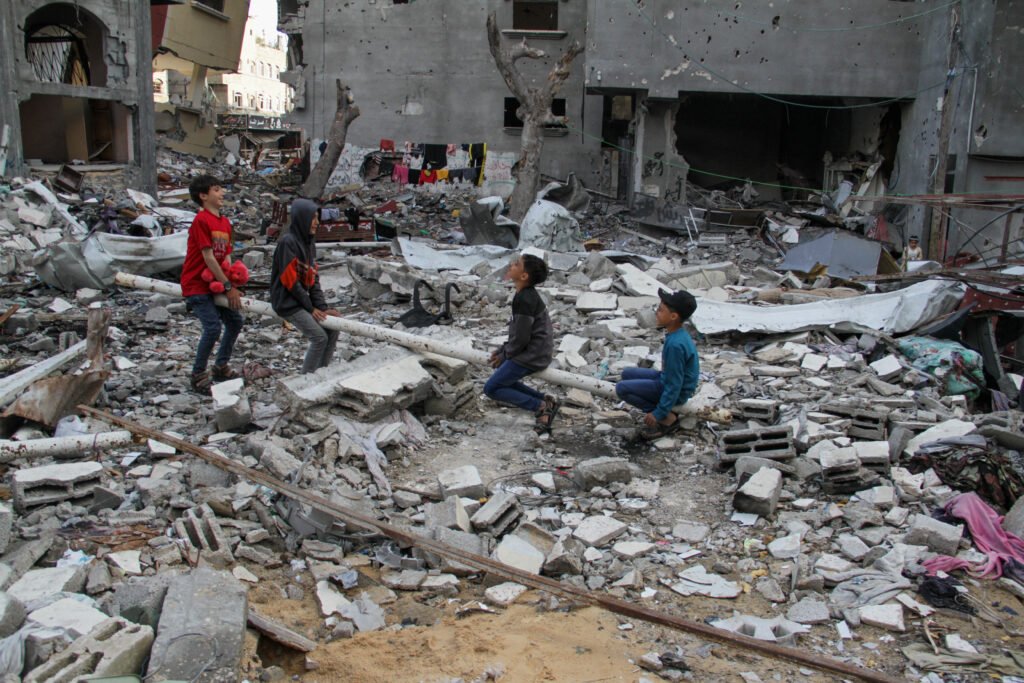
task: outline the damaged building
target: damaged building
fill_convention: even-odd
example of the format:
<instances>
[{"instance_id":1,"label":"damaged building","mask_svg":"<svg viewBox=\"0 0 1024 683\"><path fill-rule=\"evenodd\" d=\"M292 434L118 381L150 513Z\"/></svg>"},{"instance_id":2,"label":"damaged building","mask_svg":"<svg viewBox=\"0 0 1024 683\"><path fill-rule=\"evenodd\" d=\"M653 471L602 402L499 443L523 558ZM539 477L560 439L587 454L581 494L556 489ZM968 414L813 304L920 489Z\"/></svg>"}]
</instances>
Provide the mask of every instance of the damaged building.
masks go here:
<instances>
[{"instance_id":1,"label":"damaged building","mask_svg":"<svg viewBox=\"0 0 1024 683\"><path fill-rule=\"evenodd\" d=\"M238 73L249 8L249 0L191 0L187 3L156 6L152 8L152 21L154 53L153 70L160 73L159 84L154 80L153 89L164 88L166 92L154 94L161 102L156 105L156 130L164 135L168 147L176 151L212 158L215 154L214 144L217 136L217 101L211 83L215 74Z\"/></svg>"},{"instance_id":2,"label":"damaged building","mask_svg":"<svg viewBox=\"0 0 1024 683\"><path fill-rule=\"evenodd\" d=\"M874 0L863 3L830 2L825 13L820 2L791 0L781 4L719 7L703 2L569 2L565 0L493 0L483 3L377 1L349 3L286 0L280 4L281 29L289 34L289 68L281 77L296 88L294 120L315 142L324 138L334 116L335 78L341 78L372 115L354 124L334 179L339 185L354 179L367 152L389 152L392 144L487 144L485 178L494 192L510 184L523 123L516 118L517 105L489 55L484 20L494 10L506 44L526 39L549 56L522 67L539 84L562 52L576 40L586 47L551 109L568 123L547 127L542 172L561 179L573 171L590 189L656 204L686 203L687 189L716 190L750 182L762 200L799 199L810 191L833 192L849 181L854 195L852 210L878 214L879 207L858 198L896 194L923 198L885 207L879 237L901 246L910 234L920 234L930 257L941 261L963 250L1007 253L1021 238L1022 214L1010 204L964 206L964 201L929 202L930 194L1006 195L1019 191L1024 141L1017 125L1023 104L1011 84L1021 81L1022 45L1015 28L1024 18L1020 4L1003 0L978 6Z\"/></svg>"},{"instance_id":3,"label":"damaged building","mask_svg":"<svg viewBox=\"0 0 1024 683\"><path fill-rule=\"evenodd\" d=\"M144 188L155 187L155 151L151 143L153 112L150 93L151 71L149 3L125 3L112 0L81 0L74 2L52 2L45 0L18 0L0 5L0 30L5 39L0 50L3 66L0 70L0 89L6 94L0 106L0 146L7 164L0 164L0 174L22 174L30 167L45 167L74 161L124 169L133 185Z\"/></svg>"}]
</instances>

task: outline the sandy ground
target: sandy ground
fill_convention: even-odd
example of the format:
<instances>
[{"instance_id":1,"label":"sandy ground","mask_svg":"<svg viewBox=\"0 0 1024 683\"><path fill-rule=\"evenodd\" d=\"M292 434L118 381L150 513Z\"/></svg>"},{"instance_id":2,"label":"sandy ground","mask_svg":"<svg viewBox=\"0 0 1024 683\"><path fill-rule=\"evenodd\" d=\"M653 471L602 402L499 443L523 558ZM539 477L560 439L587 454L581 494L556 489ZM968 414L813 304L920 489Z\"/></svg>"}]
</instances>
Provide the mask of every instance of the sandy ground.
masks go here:
<instances>
[{"instance_id":1,"label":"sandy ground","mask_svg":"<svg viewBox=\"0 0 1024 683\"><path fill-rule=\"evenodd\" d=\"M486 680L486 672L499 673L502 682L566 681L575 682L658 680L656 675L640 670L633 662L646 652L680 652L689 668L689 681L739 681L741 673L754 672L764 681L829 681L841 679L811 669L757 655L739 648L707 642L689 634L634 621L593 608L570 610L563 600L552 612L549 596L531 590L515 605L496 614L475 613L459 619L455 610L467 601L482 598L483 585L464 580L458 597L398 592L398 601L384 606L390 628L320 645L310 656L318 668L307 672L305 658L264 639L251 639L250 675L258 675L259 666L278 665L302 681L423 682ZM558 469L563 463L603 455L625 455L638 465L647 478L660 480L660 496L652 510L632 521L669 526L680 518L719 524L730 512L729 475L716 471L712 458L700 448L686 448L685 441L700 442L699 434L681 435L682 449L665 454L642 448L620 450L618 436L601 436L585 425L588 413L568 414L552 440L539 440L530 429L530 415L480 402L488 411L466 414L452 432L389 467L388 474L394 484L434 480L438 471L466 464L476 464L485 482L538 469ZM840 642L832 623L815 627L798 642L803 651L834 657L903 679L908 663L898 648L924 640L921 620L907 616L908 633L892 634L866 626L856 629L856 639ZM306 575L305 596L299 601L286 599L281 592L289 572L284 568L260 573L263 580L249 592L251 607L314 639L327 634ZM768 617L785 612L787 605L775 606L751 589L736 599L682 598L661 587L657 596L642 605L699 622L732 616L734 611ZM988 621L943 611L932 617L933 625L972 641L1011 644L1015 637ZM976 592L1009 623L1024 627L1024 604L989 583ZM360 567L369 585L376 581L376 571ZM771 539L752 529L749 536L767 542ZM699 560L708 567L717 558L706 556Z\"/></svg>"}]
</instances>

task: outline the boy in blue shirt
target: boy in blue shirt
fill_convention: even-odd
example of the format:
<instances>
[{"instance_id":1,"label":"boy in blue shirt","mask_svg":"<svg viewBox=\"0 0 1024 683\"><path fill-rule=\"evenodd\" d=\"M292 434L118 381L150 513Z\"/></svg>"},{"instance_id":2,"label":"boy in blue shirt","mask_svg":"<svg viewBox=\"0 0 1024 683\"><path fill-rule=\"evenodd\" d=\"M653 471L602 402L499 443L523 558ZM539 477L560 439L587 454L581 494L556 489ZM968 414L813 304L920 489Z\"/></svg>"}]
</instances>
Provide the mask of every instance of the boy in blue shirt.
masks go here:
<instances>
[{"instance_id":1,"label":"boy in blue shirt","mask_svg":"<svg viewBox=\"0 0 1024 683\"><path fill-rule=\"evenodd\" d=\"M696 299L684 290L673 292L662 290L658 292L661 301L656 311L657 326L666 330L665 342L662 351L662 371L644 368L628 368L623 371L621 381L616 384L616 393L621 399L645 412L644 424L649 428L642 433L647 438L656 438L675 432L680 426L680 419L672 410L674 406L684 403L694 394L699 377L699 361L695 344L682 325L696 310Z\"/></svg>"}]
</instances>

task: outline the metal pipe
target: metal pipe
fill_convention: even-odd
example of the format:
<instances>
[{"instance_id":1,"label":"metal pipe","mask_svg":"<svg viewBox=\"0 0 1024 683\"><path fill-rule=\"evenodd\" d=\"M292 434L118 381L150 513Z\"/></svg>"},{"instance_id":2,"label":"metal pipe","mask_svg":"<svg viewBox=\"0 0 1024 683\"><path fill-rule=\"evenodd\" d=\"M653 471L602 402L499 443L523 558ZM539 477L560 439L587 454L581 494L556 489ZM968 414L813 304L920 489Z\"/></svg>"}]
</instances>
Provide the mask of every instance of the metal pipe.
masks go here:
<instances>
[{"instance_id":1,"label":"metal pipe","mask_svg":"<svg viewBox=\"0 0 1024 683\"><path fill-rule=\"evenodd\" d=\"M832 673L878 683L898 683L898 679L881 672L852 665L833 658L731 632L674 615L645 608L632 602L594 593L582 588L531 573L480 555L419 535L404 527L398 527L337 504L304 488L283 481L180 439L97 409L82 405L77 408L83 413L123 427L138 435L147 437L175 447L182 452L190 453L223 470L264 486L284 496L357 526L373 529L386 537L462 563L484 572L540 590L598 607L614 613L696 635L705 639Z\"/></svg>"},{"instance_id":2,"label":"metal pipe","mask_svg":"<svg viewBox=\"0 0 1024 683\"><path fill-rule=\"evenodd\" d=\"M488 366L489 362L489 353L466 348L443 341L360 322L337 316L330 316L321 323L323 327L398 345L414 350L454 358L478 365ZM618 401L613 383L555 369L548 369L531 376L555 384L580 389L589 393ZM115 283L122 286L174 296L181 296L180 285L133 274L116 273ZM677 409L679 413L725 424L731 423L731 413L723 409L697 409L686 405ZM242 306L244 310L272 317L277 317L269 303L249 298L242 298ZM215 297L218 305L227 306L227 300L222 295Z\"/></svg>"},{"instance_id":3,"label":"metal pipe","mask_svg":"<svg viewBox=\"0 0 1024 683\"><path fill-rule=\"evenodd\" d=\"M113 431L111 432L80 434L58 437L34 439L22 441L0 440L0 463L7 463L15 459L46 456L55 457L84 456L94 449L128 446L133 442L133 435L128 431Z\"/></svg>"}]
</instances>

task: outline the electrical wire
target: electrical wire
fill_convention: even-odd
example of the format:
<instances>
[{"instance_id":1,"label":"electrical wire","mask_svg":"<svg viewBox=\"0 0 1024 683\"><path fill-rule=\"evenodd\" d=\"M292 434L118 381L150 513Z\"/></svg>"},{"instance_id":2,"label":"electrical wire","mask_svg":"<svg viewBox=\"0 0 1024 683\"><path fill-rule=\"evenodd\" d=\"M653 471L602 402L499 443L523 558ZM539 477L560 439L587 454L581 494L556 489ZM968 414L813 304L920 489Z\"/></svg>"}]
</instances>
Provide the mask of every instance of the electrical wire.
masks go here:
<instances>
[{"instance_id":1,"label":"electrical wire","mask_svg":"<svg viewBox=\"0 0 1024 683\"><path fill-rule=\"evenodd\" d=\"M953 0L946 4L893 20L872 24L866 24L855 26L829 28L807 27L787 27L787 31L800 32L844 32L865 30L878 28L905 23L961 3L961 0ZM720 13L721 16L744 20L749 23L777 28L776 23L760 21L744 15L732 13Z\"/></svg>"},{"instance_id":2,"label":"electrical wire","mask_svg":"<svg viewBox=\"0 0 1024 683\"><path fill-rule=\"evenodd\" d=\"M708 66L705 62L701 61L699 67L721 81L739 90L780 104L811 109L828 110L851 110L875 107L915 98L924 93L947 85L948 78L944 78L941 82L922 88L915 92L902 96L866 103L851 105L817 105L788 100L770 95L747 87L738 83ZM679 51L683 51L683 46L679 45L672 37L663 31L657 24L643 9L637 8L638 14L649 22L654 30L661 34L663 38ZM684 58L689 62L693 61L688 59L684 52Z\"/></svg>"}]
</instances>

